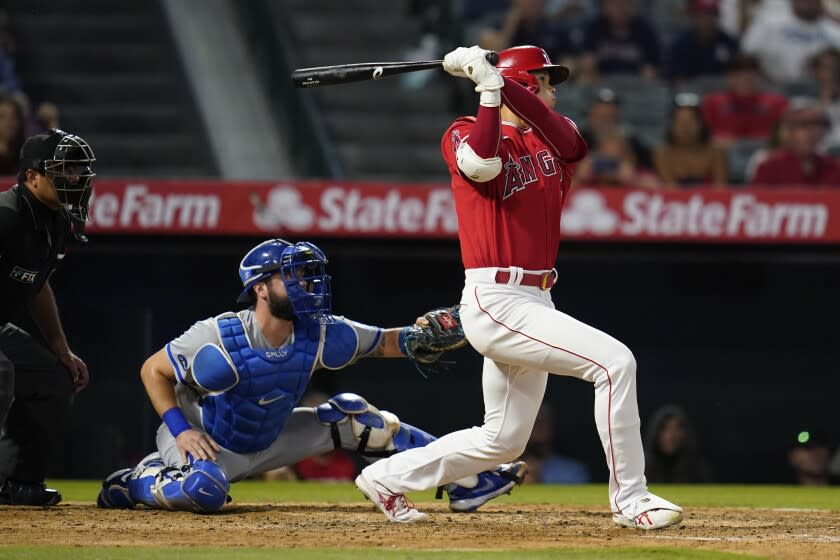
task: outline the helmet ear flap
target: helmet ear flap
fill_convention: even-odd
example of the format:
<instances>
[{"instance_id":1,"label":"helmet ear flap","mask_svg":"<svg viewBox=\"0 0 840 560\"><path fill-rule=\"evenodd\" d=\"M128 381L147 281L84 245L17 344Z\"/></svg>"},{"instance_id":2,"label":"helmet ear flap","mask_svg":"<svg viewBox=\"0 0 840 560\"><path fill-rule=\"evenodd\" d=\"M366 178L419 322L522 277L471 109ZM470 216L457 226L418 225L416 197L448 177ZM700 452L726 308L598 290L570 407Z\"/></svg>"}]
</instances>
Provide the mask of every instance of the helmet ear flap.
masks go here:
<instances>
[{"instance_id":1,"label":"helmet ear flap","mask_svg":"<svg viewBox=\"0 0 840 560\"><path fill-rule=\"evenodd\" d=\"M525 70L519 70L515 71L508 71L501 74L515 81L533 93L536 93L539 89L539 82L536 76Z\"/></svg>"}]
</instances>

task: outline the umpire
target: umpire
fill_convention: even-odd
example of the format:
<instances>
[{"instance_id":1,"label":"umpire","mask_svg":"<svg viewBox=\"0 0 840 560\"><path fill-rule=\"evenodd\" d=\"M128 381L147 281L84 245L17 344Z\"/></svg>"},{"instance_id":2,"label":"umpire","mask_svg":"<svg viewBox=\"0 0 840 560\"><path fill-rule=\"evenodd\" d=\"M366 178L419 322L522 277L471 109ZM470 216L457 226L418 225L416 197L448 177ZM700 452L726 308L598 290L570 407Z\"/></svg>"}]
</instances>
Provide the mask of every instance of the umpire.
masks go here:
<instances>
[{"instance_id":1,"label":"umpire","mask_svg":"<svg viewBox=\"0 0 840 560\"><path fill-rule=\"evenodd\" d=\"M55 505L62 499L59 491L45 487L44 481L54 441L68 414L75 393L83 389L89 381L87 365L69 349L49 280L71 245L86 241L83 231L92 187L94 154L83 138L53 128L49 132L29 137L21 148L18 184L0 194L0 505ZM9 322L20 311L26 311L40 331L47 346L42 345L28 333Z\"/></svg>"}]
</instances>

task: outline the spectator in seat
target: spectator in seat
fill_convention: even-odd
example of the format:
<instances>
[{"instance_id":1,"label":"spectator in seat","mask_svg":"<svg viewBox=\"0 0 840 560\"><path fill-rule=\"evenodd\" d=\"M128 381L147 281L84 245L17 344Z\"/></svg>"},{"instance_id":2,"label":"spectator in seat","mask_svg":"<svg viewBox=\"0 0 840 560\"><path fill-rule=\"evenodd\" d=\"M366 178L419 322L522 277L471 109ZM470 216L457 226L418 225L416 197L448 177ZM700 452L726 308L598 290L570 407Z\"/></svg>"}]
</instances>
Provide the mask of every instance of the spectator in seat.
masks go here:
<instances>
[{"instance_id":1,"label":"spectator in seat","mask_svg":"<svg viewBox=\"0 0 840 560\"><path fill-rule=\"evenodd\" d=\"M580 61L581 80L591 83L597 81L603 76L615 74L640 75L651 80L658 76L661 59L660 41L653 26L637 14L637 0L601 0L601 13L585 25L582 48L583 52Z\"/></svg>"},{"instance_id":2,"label":"spectator in seat","mask_svg":"<svg viewBox=\"0 0 840 560\"><path fill-rule=\"evenodd\" d=\"M755 175L758 166L766 160L779 149L787 144L787 128L784 123L784 119L781 119L774 128L765 146L754 152L750 157L747 163L745 171L745 183L751 183Z\"/></svg>"},{"instance_id":3,"label":"spectator in seat","mask_svg":"<svg viewBox=\"0 0 840 560\"><path fill-rule=\"evenodd\" d=\"M813 432L803 431L798 434L796 442L788 453L788 462L794 472L794 479L797 484L812 486L820 486L838 483L838 479L832 476L831 469L831 449L825 435L820 432Z\"/></svg>"},{"instance_id":4,"label":"spectator in seat","mask_svg":"<svg viewBox=\"0 0 840 560\"><path fill-rule=\"evenodd\" d=\"M12 94L19 93L21 90L20 85L14 66L12 58L7 54L5 50L0 47L0 91Z\"/></svg>"},{"instance_id":5,"label":"spectator in seat","mask_svg":"<svg viewBox=\"0 0 840 560\"><path fill-rule=\"evenodd\" d=\"M547 17L546 10L546 0L512 0L509 9L498 27L484 30L481 34L479 43L481 47L498 52L515 45L537 45L544 49L554 63L567 65L571 63L571 56L574 52L574 47L569 38L569 34L558 22Z\"/></svg>"},{"instance_id":6,"label":"spectator in seat","mask_svg":"<svg viewBox=\"0 0 840 560\"><path fill-rule=\"evenodd\" d=\"M710 469L706 461L700 454L697 439L685 411L677 405L666 405L656 411L649 423L644 440L646 475L648 482L657 483L702 483L711 481Z\"/></svg>"},{"instance_id":7,"label":"spectator in seat","mask_svg":"<svg viewBox=\"0 0 840 560\"><path fill-rule=\"evenodd\" d=\"M615 131L598 137L597 143L591 148L586 158L577 166L573 180L576 186L610 186L634 188L642 187L651 188L659 186L659 182L656 176L650 171L640 167L637 163L633 153L623 135Z\"/></svg>"},{"instance_id":8,"label":"spectator in seat","mask_svg":"<svg viewBox=\"0 0 840 560\"><path fill-rule=\"evenodd\" d=\"M712 185L725 186L728 181L727 158L724 150L712 143L709 130L699 109L697 96L693 94L678 94L675 99L666 130L666 143L654 151L654 166L657 174L667 187Z\"/></svg>"},{"instance_id":9,"label":"spectator in seat","mask_svg":"<svg viewBox=\"0 0 840 560\"><path fill-rule=\"evenodd\" d=\"M615 91L609 88L598 88L588 110L586 125L579 131L589 147L597 145L599 138L617 133L622 135L633 153L637 164L641 167L649 169L653 168L652 158L650 150L633 132L623 121L621 110L621 99Z\"/></svg>"},{"instance_id":10,"label":"spectator in seat","mask_svg":"<svg viewBox=\"0 0 840 560\"><path fill-rule=\"evenodd\" d=\"M760 164L752 180L752 184L766 186L811 186L840 187L840 163L834 158L819 153L818 148L830 125L827 115L818 104L810 102L806 104L790 108L784 118L784 124L787 131L785 145Z\"/></svg>"},{"instance_id":11,"label":"spectator in seat","mask_svg":"<svg viewBox=\"0 0 840 560\"><path fill-rule=\"evenodd\" d=\"M678 81L704 76L722 76L738 51L738 41L720 29L718 25L718 0L690 0L689 11L692 24L690 28L678 35L670 49L670 54L666 70L666 76L669 80Z\"/></svg>"},{"instance_id":12,"label":"spectator in seat","mask_svg":"<svg viewBox=\"0 0 840 560\"><path fill-rule=\"evenodd\" d=\"M522 457L528 464L528 471L525 478L526 482L557 484L582 484L590 482L591 478L588 468L581 462L571 457L562 454L556 449L554 411L548 403L544 402L540 407L529 439Z\"/></svg>"},{"instance_id":13,"label":"spectator in seat","mask_svg":"<svg viewBox=\"0 0 840 560\"><path fill-rule=\"evenodd\" d=\"M701 111L704 119L710 129L713 139L719 144L725 146L736 140L745 139L767 139L787 109L788 101L783 95L760 90L760 63L756 57L745 54L737 55L730 63L727 72L728 90L706 94L701 104Z\"/></svg>"},{"instance_id":14,"label":"spectator in seat","mask_svg":"<svg viewBox=\"0 0 840 560\"><path fill-rule=\"evenodd\" d=\"M829 48L815 55L809 62L809 70L819 87L818 102L828 116L832 126L823 141L823 147L840 147L840 51L834 48Z\"/></svg>"},{"instance_id":15,"label":"spectator in seat","mask_svg":"<svg viewBox=\"0 0 840 560\"><path fill-rule=\"evenodd\" d=\"M0 176L10 176L17 175L18 171L20 152L25 136L23 112L19 103L12 96L0 94Z\"/></svg>"},{"instance_id":16,"label":"spectator in seat","mask_svg":"<svg viewBox=\"0 0 840 560\"><path fill-rule=\"evenodd\" d=\"M756 19L750 26L742 40L742 50L758 57L765 74L777 83L796 82L807 78L808 60L815 54L829 47L840 47L840 25L824 15L821 0L791 0L791 9L774 17L769 16Z\"/></svg>"}]
</instances>

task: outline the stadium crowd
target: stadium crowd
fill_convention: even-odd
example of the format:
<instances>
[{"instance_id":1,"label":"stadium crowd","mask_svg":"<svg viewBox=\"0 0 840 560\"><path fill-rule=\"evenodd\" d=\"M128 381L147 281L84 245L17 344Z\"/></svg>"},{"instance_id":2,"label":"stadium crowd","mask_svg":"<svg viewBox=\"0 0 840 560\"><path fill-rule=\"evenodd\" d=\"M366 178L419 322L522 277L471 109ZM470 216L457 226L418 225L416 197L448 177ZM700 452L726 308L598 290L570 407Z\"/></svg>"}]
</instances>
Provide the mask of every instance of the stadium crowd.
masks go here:
<instances>
[{"instance_id":1,"label":"stadium crowd","mask_svg":"<svg viewBox=\"0 0 840 560\"><path fill-rule=\"evenodd\" d=\"M32 102L23 89L15 69L15 42L8 15L0 9L0 176L17 175L20 150L26 137L58 127L58 109L52 102L41 102L33 109Z\"/></svg>"},{"instance_id":2,"label":"stadium crowd","mask_svg":"<svg viewBox=\"0 0 840 560\"><path fill-rule=\"evenodd\" d=\"M590 156L576 169L576 184L668 188L698 186L777 185L840 186L840 88L840 1L830 0L521 0L466 1L463 16L469 23L466 40L497 51L519 43L543 45L554 61L570 67L573 77L557 89L557 109L573 118L580 126L590 146Z\"/></svg>"}]
</instances>

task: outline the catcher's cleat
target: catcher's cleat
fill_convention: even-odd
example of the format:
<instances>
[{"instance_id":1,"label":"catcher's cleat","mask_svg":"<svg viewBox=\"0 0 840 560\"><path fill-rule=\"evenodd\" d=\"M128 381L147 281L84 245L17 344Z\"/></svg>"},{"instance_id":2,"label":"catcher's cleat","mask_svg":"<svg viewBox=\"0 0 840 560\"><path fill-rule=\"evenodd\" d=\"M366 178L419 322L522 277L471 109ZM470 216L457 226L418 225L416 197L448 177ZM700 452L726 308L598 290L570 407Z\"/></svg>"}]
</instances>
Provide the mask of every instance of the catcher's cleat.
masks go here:
<instances>
[{"instance_id":1,"label":"catcher's cleat","mask_svg":"<svg viewBox=\"0 0 840 560\"><path fill-rule=\"evenodd\" d=\"M683 509L676 505L653 494L649 493L637 500L628 508L621 513L614 513L613 520L616 524L626 527L633 527L644 530L652 530L662 528L680 523L683 517Z\"/></svg>"},{"instance_id":2,"label":"catcher's cleat","mask_svg":"<svg viewBox=\"0 0 840 560\"><path fill-rule=\"evenodd\" d=\"M12 480L7 480L0 489L0 505L11 505L15 506L19 505L36 506L54 506L61 502L62 498L60 492L54 489L46 488L45 483L40 483L24 482Z\"/></svg>"},{"instance_id":3,"label":"catcher's cleat","mask_svg":"<svg viewBox=\"0 0 840 560\"><path fill-rule=\"evenodd\" d=\"M527 464L523 461L504 464L492 470L483 472L478 474L478 482L474 487L468 488L452 483L445 485L438 490L438 499L441 494L441 489L447 492L450 501L449 508L455 512L473 512L487 502L503 494L510 494L513 488L523 483L527 468Z\"/></svg>"},{"instance_id":4,"label":"catcher's cleat","mask_svg":"<svg viewBox=\"0 0 840 560\"><path fill-rule=\"evenodd\" d=\"M368 481L361 473L355 480L355 484L368 499L374 503L378 509L384 513L389 520L393 522L408 523L425 521L428 517L427 514L418 511L410 501L402 494L397 494L393 493L379 483Z\"/></svg>"}]
</instances>

